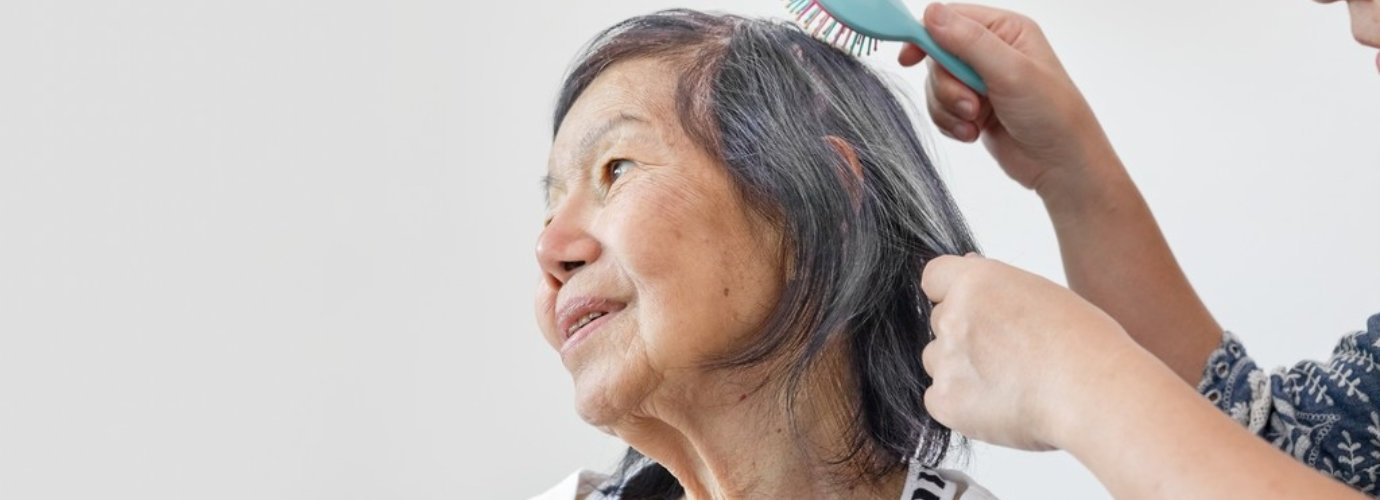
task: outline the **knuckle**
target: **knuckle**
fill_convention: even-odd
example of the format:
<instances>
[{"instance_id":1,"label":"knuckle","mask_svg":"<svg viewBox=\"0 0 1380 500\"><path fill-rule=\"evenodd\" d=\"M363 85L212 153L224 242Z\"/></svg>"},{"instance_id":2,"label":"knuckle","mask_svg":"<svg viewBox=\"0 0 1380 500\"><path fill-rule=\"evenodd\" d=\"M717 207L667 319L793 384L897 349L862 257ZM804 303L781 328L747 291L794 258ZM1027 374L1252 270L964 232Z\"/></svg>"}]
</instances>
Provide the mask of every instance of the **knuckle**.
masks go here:
<instances>
[{"instance_id":1,"label":"knuckle","mask_svg":"<svg viewBox=\"0 0 1380 500\"><path fill-rule=\"evenodd\" d=\"M1031 29L1040 30L1040 25L1032 18L1024 14L1012 12L1011 15L1014 21L1020 25Z\"/></svg>"},{"instance_id":2,"label":"knuckle","mask_svg":"<svg viewBox=\"0 0 1380 500\"><path fill-rule=\"evenodd\" d=\"M963 334L963 320L958 314L954 314L951 309L945 309L932 314L931 322L932 324L932 337L945 336L958 336Z\"/></svg>"},{"instance_id":3,"label":"knuckle","mask_svg":"<svg viewBox=\"0 0 1380 500\"><path fill-rule=\"evenodd\" d=\"M936 268L945 268L955 263L955 261L960 257L948 254L943 254L932 258L929 262L928 266L936 266Z\"/></svg>"},{"instance_id":4,"label":"knuckle","mask_svg":"<svg viewBox=\"0 0 1380 500\"><path fill-rule=\"evenodd\" d=\"M935 109L931 109L929 113L931 121L938 128L940 132L948 135L952 134L953 130L961 121L953 116L946 110L936 105Z\"/></svg>"},{"instance_id":5,"label":"knuckle","mask_svg":"<svg viewBox=\"0 0 1380 500\"><path fill-rule=\"evenodd\" d=\"M941 76L936 78L940 80L936 89L939 98L952 113L961 114L965 111L957 108L959 102L965 100L969 101L975 107L970 112L976 111L976 94L972 91L964 84L956 78L946 72Z\"/></svg>"},{"instance_id":6,"label":"knuckle","mask_svg":"<svg viewBox=\"0 0 1380 500\"><path fill-rule=\"evenodd\" d=\"M941 68L936 67L932 73L932 77L935 82L935 91L938 97L943 101L947 103L951 103L959 97L956 79Z\"/></svg>"},{"instance_id":7,"label":"knuckle","mask_svg":"<svg viewBox=\"0 0 1380 500\"><path fill-rule=\"evenodd\" d=\"M941 103L943 96L943 91L942 87L938 81L938 77L932 72L928 78L926 88L926 104L932 109L942 109Z\"/></svg>"},{"instance_id":8,"label":"knuckle","mask_svg":"<svg viewBox=\"0 0 1380 500\"><path fill-rule=\"evenodd\" d=\"M944 265L943 256L937 258L933 258L924 263L921 273L921 287L927 289L935 284L935 280L939 279L938 275L942 273Z\"/></svg>"},{"instance_id":9,"label":"knuckle","mask_svg":"<svg viewBox=\"0 0 1380 500\"><path fill-rule=\"evenodd\" d=\"M1000 85L1007 87L1014 87L1028 85L1033 81L1039 81L1040 69L1034 61L1028 58L1017 58L1009 64L1005 71L999 72L991 78L998 80Z\"/></svg>"},{"instance_id":10,"label":"knuckle","mask_svg":"<svg viewBox=\"0 0 1380 500\"><path fill-rule=\"evenodd\" d=\"M929 374L933 377L939 370L939 350L936 346L936 342L932 341L922 352L922 365Z\"/></svg>"},{"instance_id":11,"label":"knuckle","mask_svg":"<svg viewBox=\"0 0 1380 500\"><path fill-rule=\"evenodd\" d=\"M961 140L954 131L950 131L951 127L940 126L938 129L940 133L946 137L955 140Z\"/></svg>"},{"instance_id":12,"label":"knuckle","mask_svg":"<svg viewBox=\"0 0 1380 500\"><path fill-rule=\"evenodd\" d=\"M951 413L950 408L951 405L945 385L941 383L934 383L925 392L923 397L925 409L934 420L947 424L950 420Z\"/></svg>"},{"instance_id":13,"label":"knuckle","mask_svg":"<svg viewBox=\"0 0 1380 500\"><path fill-rule=\"evenodd\" d=\"M985 98L979 99L979 104L978 117L976 121L978 123L984 123L993 115L994 110L989 100Z\"/></svg>"},{"instance_id":14,"label":"knuckle","mask_svg":"<svg viewBox=\"0 0 1380 500\"><path fill-rule=\"evenodd\" d=\"M924 400L927 410L932 414L936 413L945 406L946 398L943 393L944 393L945 384L941 381L935 380L929 387L925 389L924 396Z\"/></svg>"}]
</instances>

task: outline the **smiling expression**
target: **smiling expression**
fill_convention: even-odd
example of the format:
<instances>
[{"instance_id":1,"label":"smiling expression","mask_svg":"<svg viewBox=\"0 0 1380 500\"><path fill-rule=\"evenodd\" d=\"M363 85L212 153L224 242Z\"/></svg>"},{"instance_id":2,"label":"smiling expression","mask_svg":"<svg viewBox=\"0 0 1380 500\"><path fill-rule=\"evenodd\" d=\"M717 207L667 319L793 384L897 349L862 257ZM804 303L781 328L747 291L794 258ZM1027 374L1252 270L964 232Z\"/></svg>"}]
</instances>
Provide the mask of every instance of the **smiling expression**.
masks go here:
<instances>
[{"instance_id":1,"label":"smiling expression","mask_svg":"<svg viewBox=\"0 0 1380 500\"><path fill-rule=\"evenodd\" d=\"M548 218L535 250L543 275L536 292L536 317L547 341L555 348L574 379L577 411L589 423L603 427L673 398L677 404L694 404L697 384L709 371L704 364L739 351L754 338L778 299L782 280L780 233L748 207L723 164L690 139L680 126L674 100L678 73L671 64L649 58L620 62L605 70L586 88L564 118L552 147L547 184Z\"/></svg>"}]
</instances>

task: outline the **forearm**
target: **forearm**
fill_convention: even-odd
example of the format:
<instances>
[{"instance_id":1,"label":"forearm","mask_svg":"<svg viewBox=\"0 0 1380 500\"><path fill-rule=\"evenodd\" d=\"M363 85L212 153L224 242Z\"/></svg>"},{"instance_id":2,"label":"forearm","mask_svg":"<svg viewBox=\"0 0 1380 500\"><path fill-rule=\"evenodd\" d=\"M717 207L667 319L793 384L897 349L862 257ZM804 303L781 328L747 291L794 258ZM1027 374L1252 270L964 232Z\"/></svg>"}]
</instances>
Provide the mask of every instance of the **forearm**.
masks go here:
<instances>
[{"instance_id":1,"label":"forearm","mask_svg":"<svg viewBox=\"0 0 1380 500\"><path fill-rule=\"evenodd\" d=\"M1101 168L1090 168L1064 179L1053 179L1040 188L1057 235L1069 287L1113 317L1132 338L1190 384L1198 384L1207 357L1220 342L1221 330L1193 289L1173 255L1147 204L1113 152L1109 149L1100 156Z\"/></svg>"},{"instance_id":2,"label":"forearm","mask_svg":"<svg viewBox=\"0 0 1380 500\"><path fill-rule=\"evenodd\" d=\"M1075 418L1057 445L1065 448L1091 470L1116 499L1213 498L1364 498L1359 493L1287 456L1239 426L1171 376L1166 368L1140 352L1140 360L1131 356L1106 365L1111 371L1088 387L1079 388L1081 402L1069 406L1085 408L1064 418Z\"/></svg>"}]
</instances>

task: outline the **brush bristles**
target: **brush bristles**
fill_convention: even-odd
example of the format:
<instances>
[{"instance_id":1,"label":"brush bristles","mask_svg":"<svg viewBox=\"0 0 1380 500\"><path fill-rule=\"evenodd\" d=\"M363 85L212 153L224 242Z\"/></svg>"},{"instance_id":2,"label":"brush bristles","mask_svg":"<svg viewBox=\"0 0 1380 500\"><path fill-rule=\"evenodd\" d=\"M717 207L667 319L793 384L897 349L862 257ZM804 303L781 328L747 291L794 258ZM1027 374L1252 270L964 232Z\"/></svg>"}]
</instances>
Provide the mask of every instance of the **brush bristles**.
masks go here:
<instances>
[{"instance_id":1,"label":"brush bristles","mask_svg":"<svg viewBox=\"0 0 1380 500\"><path fill-rule=\"evenodd\" d=\"M804 30L813 36L855 56L865 56L878 49L879 44L878 40L859 34L835 19L815 0L784 0L788 11L795 15L797 24Z\"/></svg>"}]
</instances>

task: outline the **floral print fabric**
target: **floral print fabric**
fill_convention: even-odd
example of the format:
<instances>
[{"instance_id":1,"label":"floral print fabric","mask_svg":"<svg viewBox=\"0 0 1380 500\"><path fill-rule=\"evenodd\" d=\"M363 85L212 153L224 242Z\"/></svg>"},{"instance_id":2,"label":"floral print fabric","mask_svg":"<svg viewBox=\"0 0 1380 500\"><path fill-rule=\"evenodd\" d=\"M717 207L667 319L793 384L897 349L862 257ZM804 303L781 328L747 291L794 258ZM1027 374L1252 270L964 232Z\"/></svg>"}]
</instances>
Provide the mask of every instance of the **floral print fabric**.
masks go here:
<instances>
[{"instance_id":1,"label":"floral print fabric","mask_svg":"<svg viewBox=\"0 0 1380 500\"><path fill-rule=\"evenodd\" d=\"M1298 460L1371 496L1377 496L1377 476L1380 468L1380 374L1380 313L1369 318L1367 330L1345 335L1326 362L1306 361L1267 373L1256 365L1235 335L1225 332L1222 344L1210 356L1198 389L1207 399L1251 431Z\"/></svg>"}]
</instances>

